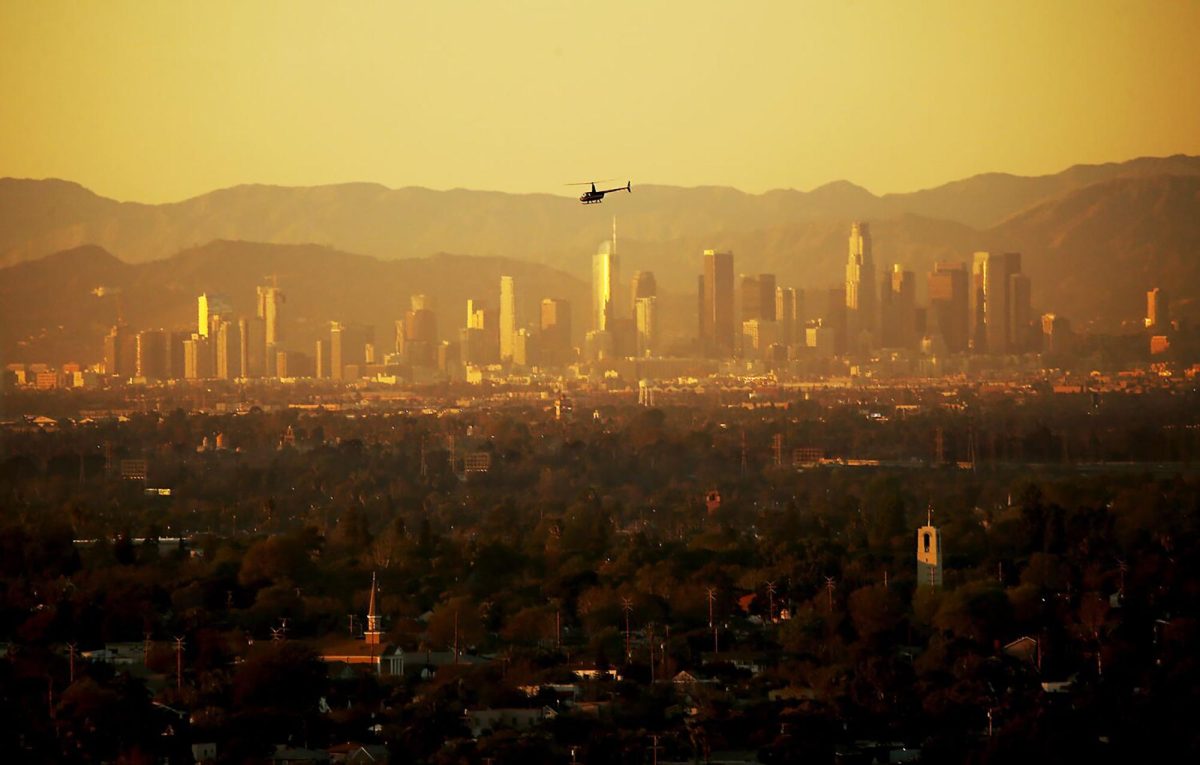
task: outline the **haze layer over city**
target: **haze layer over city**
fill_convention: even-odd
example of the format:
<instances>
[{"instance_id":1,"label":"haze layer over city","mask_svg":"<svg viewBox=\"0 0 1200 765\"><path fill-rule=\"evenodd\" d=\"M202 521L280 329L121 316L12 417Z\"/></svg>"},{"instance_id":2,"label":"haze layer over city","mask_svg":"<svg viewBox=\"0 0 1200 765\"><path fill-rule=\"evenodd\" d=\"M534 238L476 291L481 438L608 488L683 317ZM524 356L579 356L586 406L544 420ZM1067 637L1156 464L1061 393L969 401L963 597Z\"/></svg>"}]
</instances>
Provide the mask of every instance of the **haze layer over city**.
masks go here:
<instances>
[{"instance_id":1,"label":"haze layer over city","mask_svg":"<svg viewBox=\"0 0 1200 765\"><path fill-rule=\"evenodd\" d=\"M0 6L0 263L0 713L0 761L220 763L641 763L1154 762L1196 758L1200 593L1200 47L1200 4L1184 2L1019 3L481 3L47 3Z\"/></svg>"}]
</instances>

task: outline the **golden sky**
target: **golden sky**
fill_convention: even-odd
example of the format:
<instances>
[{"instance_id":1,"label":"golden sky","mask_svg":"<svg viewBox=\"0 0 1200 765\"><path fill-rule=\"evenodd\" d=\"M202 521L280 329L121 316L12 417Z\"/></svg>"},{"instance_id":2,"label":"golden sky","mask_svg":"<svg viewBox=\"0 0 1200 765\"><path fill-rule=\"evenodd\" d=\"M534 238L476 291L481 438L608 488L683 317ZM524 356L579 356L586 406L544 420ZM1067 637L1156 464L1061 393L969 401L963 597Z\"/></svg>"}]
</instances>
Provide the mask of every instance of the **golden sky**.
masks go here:
<instances>
[{"instance_id":1,"label":"golden sky","mask_svg":"<svg viewBox=\"0 0 1200 765\"><path fill-rule=\"evenodd\" d=\"M879 193L912 190L990 170L1042 175L1076 164L1200 151L1200 3L1194 0L915 2L869 0L493 2L0 2L0 176L67 178L119 200L172 201L238 183L310 185L348 181L572 194L562 183L608 177L642 183L731 185L752 192L783 187L807 189L844 177Z\"/></svg>"}]
</instances>

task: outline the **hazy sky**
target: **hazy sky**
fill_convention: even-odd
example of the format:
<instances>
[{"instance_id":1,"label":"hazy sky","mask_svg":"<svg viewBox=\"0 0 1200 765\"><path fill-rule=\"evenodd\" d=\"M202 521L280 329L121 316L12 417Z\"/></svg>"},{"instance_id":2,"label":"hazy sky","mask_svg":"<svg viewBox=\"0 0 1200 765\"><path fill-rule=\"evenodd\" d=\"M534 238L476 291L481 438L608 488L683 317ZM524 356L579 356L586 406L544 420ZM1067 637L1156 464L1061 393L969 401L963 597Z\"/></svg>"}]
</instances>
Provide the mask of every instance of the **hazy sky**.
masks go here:
<instances>
[{"instance_id":1,"label":"hazy sky","mask_svg":"<svg viewBox=\"0 0 1200 765\"><path fill-rule=\"evenodd\" d=\"M1028 175L1055 172L1071 164L1200 151L1200 1L912 1L683 2L294 2L285 2L0 2L0 176L67 178L124 201L171 201L242 182L305 185L350 181L568 194L564 182L610 177L641 183L732 185L753 192L780 187L807 189L844 177L879 193L911 190L994 169Z\"/></svg>"}]
</instances>

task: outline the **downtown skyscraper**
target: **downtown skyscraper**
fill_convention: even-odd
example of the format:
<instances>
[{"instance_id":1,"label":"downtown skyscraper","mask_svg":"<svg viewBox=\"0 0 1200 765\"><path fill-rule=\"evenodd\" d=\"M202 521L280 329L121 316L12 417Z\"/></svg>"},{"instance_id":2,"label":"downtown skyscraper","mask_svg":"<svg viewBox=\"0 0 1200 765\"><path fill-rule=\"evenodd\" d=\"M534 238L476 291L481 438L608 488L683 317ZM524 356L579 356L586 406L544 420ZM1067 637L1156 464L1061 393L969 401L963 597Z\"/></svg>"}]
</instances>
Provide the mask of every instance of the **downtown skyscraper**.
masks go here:
<instances>
[{"instance_id":1,"label":"downtown skyscraper","mask_svg":"<svg viewBox=\"0 0 1200 765\"><path fill-rule=\"evenodd\" d=\"M732 252L718 252L714 250L705 250L703 257L703 272L699 278L699 326L701 342L706 353L724 357L731 356L735 348L734 275L733 256Z\"/></svg>"},{"instance_id":2,"label":"downtown skyscraper","mask_svg":"<svg viewBox=\"0 0 1200 765\"><path fill-rule=\"evenodd\" d=\"M612 241L602 242L592 261L592 330L599 332L613 331L612 323L616 315L616 286L618 282L619 266L616 250L616 229L614 220Z\"/></svg>"},{"instance_id":3,"label":"downtown skyscraper","mask_svg":"<svg viewBox=\"0 0 1200 765\"><path fill-rule=\"evenodd\" d=\"M847 341L850 350L860 351L868 349L874 345L879 317L877 294L877 279L873 259L870 226L864 222L854 222L849 237L849 254L846 269L846 301Z\"/></svg>"}]
</instances>

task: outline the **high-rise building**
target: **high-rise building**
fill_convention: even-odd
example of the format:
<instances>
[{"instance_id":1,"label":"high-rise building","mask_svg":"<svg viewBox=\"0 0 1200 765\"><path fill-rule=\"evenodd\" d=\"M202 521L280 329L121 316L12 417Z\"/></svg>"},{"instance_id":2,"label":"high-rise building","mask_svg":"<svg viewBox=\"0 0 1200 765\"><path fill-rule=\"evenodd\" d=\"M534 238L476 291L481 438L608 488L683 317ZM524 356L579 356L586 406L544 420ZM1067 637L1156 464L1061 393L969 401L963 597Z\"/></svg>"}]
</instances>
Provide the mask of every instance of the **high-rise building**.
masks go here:
<instances>
[{"instance_id":1,"label":"high-rise building","mask_svg":"<svg viewBox=\"0 0 1200 765\"><path fill-rule=\"evenodd\" d=\"M191 337L193 333L188 330L174 330L169 333L167 348L167 360L168 378L176 380L185 378L185 344Z\"/></svg>"},{"instance_id":2,"label":"high-rise building","mask_svg":"<svg viewBox=\"0 0 1200 765\"><path fill-rule=\"evenodd\" d=\"M1164 331L1170 327L1169 298L1165 290L1156 287L1147 292L1147 304L1146 315L1144 323L1147 329L1158 331Z\"/></svg>"},{"instance_id":3,"label":"high-rise building","mask_svg":"<svg viewBox=\"0 0 1200 765\"><path fill-rule=\"evenodd\" d=\"M657 288L656 279L653 272L645 271L637 271L634 276L631 285L631 309L635 314L635 322L636 320L636 304L638 299L648 297L657 297Z\"/></svg>"},{"instance_id":4,"label":"high-rise building","mask_svg":"<svg viewBox=\"0 0 1200 765\"><path fill-rule=\"evenodd\" d=\"M703 254L704 271L701 281L701 318L702 344L707 352L724 357L732 355L735 345L734 278L733 253L707 250Z\"/></svg>"},{"instance_id":5,"label":"high-rise building","mask_svg":"<svg viewBox=\"0 0 1200 765\"><path fill-rule=\"evenodd\" d=\"M514 333L513 344L513 354L512 363L516 366L526 368L535 366L539 363L536 339L530 331L524 328L520 328Z\"/></svg>"},{"instance_id":6,"label":"high-rise building","mask_svg":"<svg viewBox=\"0 0 1200 765\"><path fill-rule=\"evenodd\" d=\"M829 288L826 294L826 305L823 317L823 325L830 330L831 343L833 354L838 355L844 354L848 347L849 340L848 319L849 309L847 304L846 289L842 287Z\"/></svg>"},{"instance_id":7,"label":"high-rise building","mask_svg":"<svg viewBox=\"0 0 1200 765\"><path fill-rule=\"evenodd\" d=\"M553 366L569 363L571 354L571 307L569 301L553 298L544 298L540 307L541 354L543 363Z\"/></svg>"},{"instance_id":8,"label":"high-rise building","mask_svg":"<svg viewBox=\"0 0 1200 765\"><path fill-rule=\"evenodd\" d=\"M284 293L275 285L257 287L257 307L256 316L263 321L264 354L266 359L269 372L275 372L274 368L277 357L277 351L282 350L281 315L280 307L285 301Z\"/></svg>"},{"instance_id":9,"label":"high-rise building","mask_svg":"<svg viewBox=\"0 0 1200 765\"><path fill-rule=\"evenodd\" d=\"M431 368L436 366L438 342L437 322L431 299L424 295L414 295L411 299L411 308L406 314L404 320L397 322L396 351L402 355L408 363L414 366Z\"/></svg>"},{"instance_id":10,"label":"high-rise building","mask_svg":"<svg viewBox=\"0 0 1200 765\"><path fill-rule=\"evenodd\" d=\"M653 355L658 349L658 334L657 297L652 295L637 298L635 305L636 342L635 355L641 357Z\"/></svg>"},{"instance_id":11,"label":"high-rise building","mask_svg":"<svg viewBox=\"0 0 1200 765\"><path fill-rule=\"evenodd\" d=\"M849 237L849 254L846 270L845 302L846 308L847 340L856 351L869 349L875 342L879 317L876 287L876 274L873 260L871 235L869 225L864 222L854 222Z\"/></svg>"},{"instance_id":12,"label":"high-rise building","mask_svg":"<svg viewBox=\"0 0 1200 765\"><path fill-rule=\"evenodd\" d=\"M485 321L485 301L477 298L469 298L466 302L466 323L466 328L483 329Z\"/></svg>"},{"instance_id":13,"label":"high-rise building","mask_svg":"<svg viewBox=\"0 0 1200 765\"><path fill-rule=\"evenodd\" d=\"M107 375L124 379L133 378L137 373L137 335L124 324L113 326L104 341L105 371Z\"/></svg>"},{"instance_id":14,"label":"high-rise building","mask_svg":"<svg viewBox=\"0 0 1200 765\"><path fill-rule=\"evenodd\" d=\"M742 344L744 357L754 359L764 359L769 349L778 342L778 326L775 321L759 319L752 319L742 322Z\"/></svg>"},{"instance_id":15,"label":"high-rise building","mask_svg":"<svg viewBox=\"0 0 1200 765\"><path fill-rule=\"evenodd\" d=\"M241 355L238 346L238 334L234 323L225 319L220 319L213 328L209 339L213 349L214 357L214 374L216 378L225 380L234 379L237 375L237 369Z\"/></svg>"},{"instance_id":16,"label":"high-rise building","mask_svg":"<svg viewBox=\"0 0 1200 765\"><path fill-rule=\"evenodd\" d=\"M741 322L756 319L770 321L776 321L776 278L774 274L760 274L756 276L746 275L741 275Z\"/></svg>"},{"instance_id":17,"label":"high-rise building","mask_svg":"<svg viewBox=\"0 0 1200 765\"><path fill-rule=\"evenodd\" d=\"M339 381L343 380L344 364L343 352L344 334L344 326L339 322L331 320L329 332L330 337L329 346L329 376L331 380Z\"/></svg>"},{"instance_id":18,"label":"high-rise building","mask_svg":"<svg viewBox=\"0 0 1200 765\"><path fill-rule=\"evenodd\" d=\"M153 381L166 379L169 371L168 367L167 334L161 330L145 330L137 334L136 343L136 376L148 380Z\"/></svg>"},{"instance_id":19,"label":"high-rise building","mask_svg":"<svg viewBox=\"0 0 1200 765\"><path fill-rule=\"evenodd\" d=\"M617 258L614 241L603 242L593 257L592 268L592 329L599 331L611 331L610 325L616 314L616 285L618 281L619 264Z\"/></svg>"},{"instance_id":20,"label":"high-rise building","mask_svg":"<svg viewBox=\"0 0 1200 765\"><path fill-rule=\"evenodd\" d=\"M951 353L961 353L967 351L969 344L969 316L968 281L965 263L936 262L928 278L929 318L929 332L940 335L947 350Z\"/></svg>"},{"instance_id":21,"label":"high-rise building","mask_svg":"<svg viewBox=\"0 0 1200 765\"><path fill-rule=\"evenodd\" d=\"M334 380L358 379L368 359L368 346L374 345L374 327L360 324L344 324L333 320L330 324L329 339L329 377Z\"/></svg>"},{"instance_id":22,"label":"high-rise building","mask_svg":"<svg viewBox=\"0 0 1200 765\"><path fill-rule=\"evenodd\" d=\"M1073 337L1069 320L1065 318L1052 313L1048 313L1041 316L1042 353L1055 354L1070 353L1073 348Z\"/></svg>"},{"instance_id":23,"label":"high-rise building","mask_svg":"<svg viewBox=\"0 0 1200 765\"><path fill-rule=\"evenodd\" d=\"M775 297L775 313L778 324L779 342L786 346L801 342L799 335L802 328L800 298L796 289L788 287L777 287Z\"/></svg>"},{"instance_id":24,"label":"high-rise building","mask_svg":"<svg viewBox=\"0 0 1200 765\"><path fill-rule=\"evenodd\" d=\"M880 334L882 345L888 348L913 348L916 344L916 288L914 272L905 270L901 264L894 264L891 271L885 274L881 296L881 330Z\"/></svg>"},{"instance_id":25,"label":"high-rise building","mask_svg":"<svg viewBox=\"0 0 1200 765\"><path fill-rule=\"evenodd\" d=\"M209 337L203 336L198 333L193 333L190 338L184 341L184 379L207 379L212 377L212 367L213 355Z\"/></svg>"},{"instance_id":26,"label":"high-rise building","mask_svg":"<svg viewBox=\"0 0 1200 765\"><path fill-rule=\"evenodd\" d=\"M238 342L239 356L236 377L244 379L251 377L251 370L250 359L251 355L249 346L250 340L250 320L241 317L238 321Z\"/></svg>"},{"instance_id":27,"label":"high-rise building","mask_svg":"<svg viewBox=\"0 0 1200 765\"><path fill-rule=\"evenodd\" d=\"M513 357L513 343L518 326L517 309L517 299L514 280L512 276L501 276L500 285L499 345L499 353L501 362L511 362Z\"/></svg>"},{"instance_id":28,"label":"high-rise building","mask_svg":"<svg viewBox=\"0 0 1200 765\"><path fill-rule=\"evenodd\" d=\"M224 296L213 293L202 293L197 300L198 310L197 333L203 337L208 337L215 317L223 316L229 318L232 314L232 306Z\"/></svg>"},{"instance_id":29,"label":"high-rise building","mask_svg":"<svg viewBox=\"0 0 1200 765\"><path fill-rule=\"evenodd\" d=\"M976 352L996 354L1009 353L1013 349L1011 313L1013 306L1009 296L1012 277L1021 272L1020 253L1005 253L975 252L973 259L971 299L972 333L972 347Z\"/></svg>"},{"instance_id":30,"label":"high-rise building","mask_svg":"<svg viewBox=\"0 0 1200 765\"><path fill-rule=\"evenodd\" d=\"M1031 350L1032 343L1030 339L1033 329L1033 321L1031 299L1031 280L1026 274L1014 273L1009 276L1007 296L1007 310L1008 330L1007 335L1008 353L1023 353Z\"/></svg>"}]
</instances>

